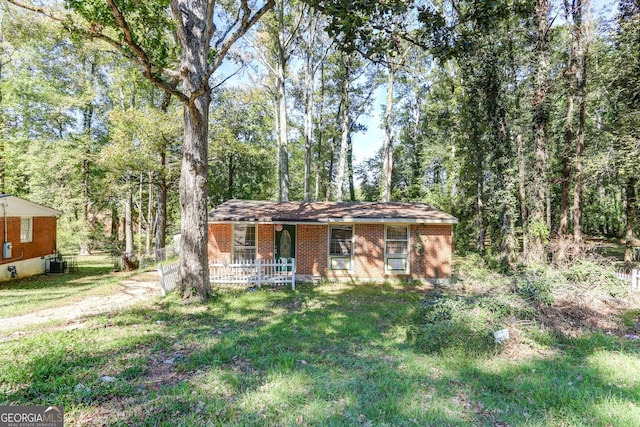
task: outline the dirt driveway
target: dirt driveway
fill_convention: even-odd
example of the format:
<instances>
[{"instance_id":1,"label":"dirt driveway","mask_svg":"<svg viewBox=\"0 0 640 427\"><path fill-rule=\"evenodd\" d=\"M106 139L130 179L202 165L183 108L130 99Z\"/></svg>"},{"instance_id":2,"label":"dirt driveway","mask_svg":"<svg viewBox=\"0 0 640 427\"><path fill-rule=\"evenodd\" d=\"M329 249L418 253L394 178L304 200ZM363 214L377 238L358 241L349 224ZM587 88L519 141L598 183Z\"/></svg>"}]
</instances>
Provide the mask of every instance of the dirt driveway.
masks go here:
<instances>
[{"instance_id":1,"label":"dirt driveway","mask_svg":"<svg viewBox=\"0 0 640 427\"><path fill-rule=\"evenodd\" d=\"M119 310L149 299L161 294L157 272L148 272L125 280L120 283L117 290L114 294L103 296L91 296L70 304L54 308L39 310L24 315L0 319L0 333L18 330L25 327L55 321L71 320L87 316L100 314Z\"/></svg>"}]
</instances>

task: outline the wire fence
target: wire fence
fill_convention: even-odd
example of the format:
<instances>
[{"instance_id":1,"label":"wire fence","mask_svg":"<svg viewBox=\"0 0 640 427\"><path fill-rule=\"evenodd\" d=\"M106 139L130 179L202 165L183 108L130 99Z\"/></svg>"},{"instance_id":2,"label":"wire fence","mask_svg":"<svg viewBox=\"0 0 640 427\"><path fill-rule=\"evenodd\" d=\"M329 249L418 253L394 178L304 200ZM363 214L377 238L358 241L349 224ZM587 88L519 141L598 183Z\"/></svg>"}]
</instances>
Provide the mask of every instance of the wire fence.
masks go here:
<instances>
[{"instance_id":1,"label":"wire fence","mask_svg":"<svg viewBox=\"0 0 640 427\"><path fill-rule=\"evenodd\" d=\"M157 264L169 260L179 257L180 251L179 244L174 244L163 248L157 249L151 253L139 255L136 253L124 253L114 259L114 264L116 264L116 268L127 271L140 270L144 270L157 267Z\"/></svg>"}]
</instances>

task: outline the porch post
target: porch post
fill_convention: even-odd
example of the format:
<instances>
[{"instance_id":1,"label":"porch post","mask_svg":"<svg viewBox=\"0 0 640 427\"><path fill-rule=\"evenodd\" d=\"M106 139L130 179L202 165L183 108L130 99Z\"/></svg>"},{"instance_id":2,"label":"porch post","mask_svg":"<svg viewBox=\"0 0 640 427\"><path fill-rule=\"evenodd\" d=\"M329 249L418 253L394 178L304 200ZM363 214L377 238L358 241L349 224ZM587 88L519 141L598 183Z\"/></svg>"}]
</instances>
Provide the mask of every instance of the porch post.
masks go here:
<instances>
[{"instance_id":1,"label":"porch post","mask_svg":"<svg viewBox=\"0 0 640 427\"><path fill-rule=\"evenodd\" d=\"M258 288L261 288L262 270L261 269L261 260L259 257L256 261L257 265L258 281Z\"/></svg>"}]
</instances>

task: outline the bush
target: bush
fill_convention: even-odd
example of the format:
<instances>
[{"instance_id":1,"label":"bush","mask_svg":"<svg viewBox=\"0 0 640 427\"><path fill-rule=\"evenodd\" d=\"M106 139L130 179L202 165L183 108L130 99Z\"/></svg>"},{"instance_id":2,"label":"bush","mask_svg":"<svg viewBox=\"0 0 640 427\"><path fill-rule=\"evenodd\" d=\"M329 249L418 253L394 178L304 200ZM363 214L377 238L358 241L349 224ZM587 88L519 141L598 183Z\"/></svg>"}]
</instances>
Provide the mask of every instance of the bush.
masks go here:
<instances>
[{"instance_id":1,"label":"bush","mask_svg":"<svg viewBox=\"0 0 640 427\"><path fill-rule=\"evenodd\" d=\"M408 338L422 351L429 353L439 353L451 351L468 355L475 355L486 354L494 351L496 346L491 333L492 326L491 317L486 315L486 310L481 309L476 299L457 296L448 296L439 291L433 291L423 300L408 331Z\"/></svg>"},{"instance_id":2,"label":"bush","mask_svg":"<svg viewBox=\"0 0 640 427\"><path fill-rule=\"evenodd\" d=\"M532 304L538 305L542 304L547 305L552 305L554 301L552 293L553 286L556 279L547 272L540 270L532 271L517 278L516 281L516 290L519 295Z\"/></svg>"},{"instance_id":3,"label":"bush","mask_svg":"<svg viewBox=\"0 0 640 427\"><path fill-rule=\"evenodd\" d=\"M610 290L618 288L619 284L615 274L615 270L613 266L605 266L592 262L584 260L582 260L563 271L563 275L566 280L575 284L585 284L590 286L595 284Z\"/></svg>"}]
</instances>

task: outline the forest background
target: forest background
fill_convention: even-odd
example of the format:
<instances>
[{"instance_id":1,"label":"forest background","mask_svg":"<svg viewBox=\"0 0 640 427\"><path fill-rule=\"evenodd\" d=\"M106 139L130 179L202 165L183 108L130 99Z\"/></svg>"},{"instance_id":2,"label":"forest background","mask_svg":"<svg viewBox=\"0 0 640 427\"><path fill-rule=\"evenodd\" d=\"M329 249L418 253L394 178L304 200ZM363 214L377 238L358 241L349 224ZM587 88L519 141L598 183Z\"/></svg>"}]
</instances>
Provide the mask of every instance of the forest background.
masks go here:
<instances>
[{"instance_id":1,"label":"forest background","mask_svg":"<svg viewBox=\"0 0 640 427\"><path fill-rule=\"evenodd\" d=\"M454 236L456 249L494 254L505 267L541 262L549 256L560 261L580 254L586 236L625 238L628 261L638 229L637 191L640 174L640 2L636 0L592 4L590 0L377 2L310 2L278 0L235 42L208 83L210 90L207 181L208 209L228 199L423 201L460 218ZM167 236L180 231L179 163L183 153L183 111L172 86L161 87L130 61L131 52L76 32L70 23L80 22L97 35L110 22L88 6L102 2L41 2L67 21L56 21L3 1L0 6L0 190L64 211L59 223L59 249L64 252L103 250L146 253L165 246ZM167 64L180 53L168 20L142 25L140 40L168 39L158 57ZM371 158L353 158L353 140L380 114L382 146ZM245 2L220 2L227 8L214 19L232 21ZM168 14L168 1L142 2L151 16ZM611 13L593 14L595 5Z\"/></svg>"}]
</instances>

